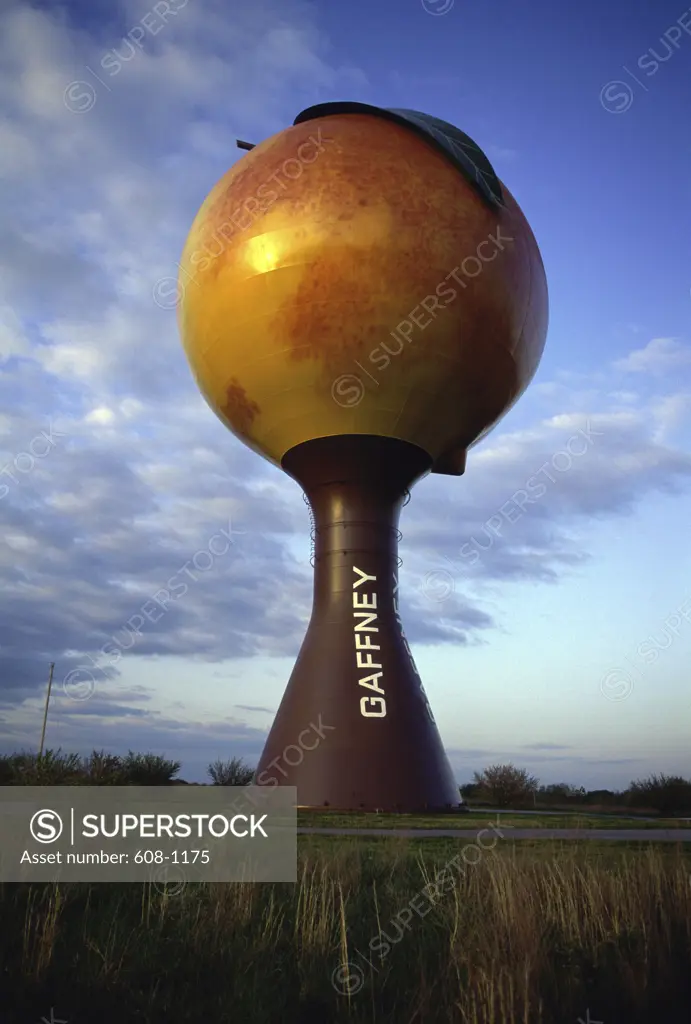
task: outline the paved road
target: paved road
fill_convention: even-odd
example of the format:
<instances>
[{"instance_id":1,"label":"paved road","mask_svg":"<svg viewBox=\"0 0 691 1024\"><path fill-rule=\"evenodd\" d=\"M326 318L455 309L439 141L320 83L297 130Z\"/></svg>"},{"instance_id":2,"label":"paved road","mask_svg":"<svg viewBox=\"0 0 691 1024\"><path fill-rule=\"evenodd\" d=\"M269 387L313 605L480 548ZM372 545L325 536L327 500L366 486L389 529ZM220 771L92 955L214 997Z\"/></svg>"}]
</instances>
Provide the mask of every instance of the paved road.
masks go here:
<instances>
[{"instance_id":1,"label":"paved road","mask_svg":"<svg viewBox=\"0 0 691 1024\"><path fill-rule=\"evenodd\" d=\"M498 827L506 839L586 839L590 840L691 842L691 828L663 829L611 829L555 829L545 828L531 829L511 828L500 823ZM319 828L298 828L298 834L345 836L350 835L363 837L370 836L409 838L452 838L474 840L482 830L433 829Z\"/></svg>"}]
</instances>

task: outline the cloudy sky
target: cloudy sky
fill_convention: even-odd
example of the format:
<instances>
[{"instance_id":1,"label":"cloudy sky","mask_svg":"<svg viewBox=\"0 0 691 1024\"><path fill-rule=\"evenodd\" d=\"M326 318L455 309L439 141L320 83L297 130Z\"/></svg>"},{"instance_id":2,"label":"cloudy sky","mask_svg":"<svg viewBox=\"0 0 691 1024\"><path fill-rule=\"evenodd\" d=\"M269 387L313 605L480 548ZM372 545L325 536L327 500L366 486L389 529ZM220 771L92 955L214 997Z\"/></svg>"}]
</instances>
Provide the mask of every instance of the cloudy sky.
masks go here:
<instances>
[{"instance_id":1,"label":"cloudy sky","mask_svg":"<svg viewBox=\"0 0 691 1024\"><path fill-rule=\"evenodd\" d=\"M465 477L428 477L402 514L402 617L449 755L461 783L493 760L513 760L546 781L619 787L652 770L691 774L691 545L691 315L689 86L691 79L691 14L669 2L561 5L510 0L384 0L372 3L211 0L0 1L0 751L37 748L49 662L57 663L46 744L64 749L153 750L183 761L183 778L202 779L209 759L237 754L256 762L306 629L312 599L308 517L298 486L227 433L196 392L160 282L171 277L196 210L217 180L240 155L235 138L259 141L289 125L305 106L338 98L422 110L457 124L483 147L530 220L543 255L550 289L551 322L545 356L531 388L507 418L470 456ZM161 588L174 595L163 615L141 615ZM528 486L534 501L518 512L510 497Z\"/></svg>"}]
</instances>

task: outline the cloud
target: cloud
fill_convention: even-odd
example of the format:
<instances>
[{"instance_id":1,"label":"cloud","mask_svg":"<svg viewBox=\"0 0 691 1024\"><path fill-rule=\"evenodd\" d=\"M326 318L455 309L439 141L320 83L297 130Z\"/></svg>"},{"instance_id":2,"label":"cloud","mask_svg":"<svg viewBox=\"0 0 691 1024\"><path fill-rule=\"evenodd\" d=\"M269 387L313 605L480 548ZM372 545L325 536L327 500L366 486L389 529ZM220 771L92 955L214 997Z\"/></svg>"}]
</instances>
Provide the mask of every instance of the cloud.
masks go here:
<instances>
[{"instance_id":1,"label":"cloud","mask_svg":"<svg viewBox=\"0 0 691 1024\"><path fill-rule=\"evenodd\" d=\"M569 745L550 743L533 743L529 744L524 744L522 749L531 750L563 750L574 749Z\"/></svg>"},{"instance_id":2,"label":"cloud","mask_svg":"<svg viewBox=\"0 0 691 1024\"><path fill-rule=\"evenodd\" d=\"M0 705L10 707L41 689L48 660L57 660L61 676L80 668L105 681L116 679L127 658L165 654L206 660L297 653L309 614L309 569L288 548L296 520L297 487L242 446L215 420L196 390L179 341L174 315L154 304L151 288L163 272L173 273L187 230L205 194L239 154L227 140L237 134L259 139L289 124L300 108L329 90L356 89L365 82L357 68L329 64L328 46L304 4L253 4L232 13L221 3L202 0L179 8L161 29L133 47L131 32L152 5L125 2L87 29L67 11L43 10L15 1L0 13L0 85L3 138L13 141L14 156L1 164L0 212L6 229L0 242L0 400L0 517L5 542L0 548L4 608L0 621ZM88 79L97 91L92 109L77 111L66 89ZM243 531L225 556L209 555L209 542L220 552L229 523ZM52 424L60 433L48 450L40 435ZM92 715L97 702L74 714Z\"/></svg>"},{"instance_id":3,"label":"cloud","mask_svg":"<svg viewBox=\"0 0 691 1024\"><path fill-rule=\"evenodd\" d=\"M686 392L670 394L653 401L651 405L651 410L654 427L653 439L657 442L662 442L683 424L691 408L691 392Z\"/></svg>"},{"instance_id":4,"label":"cloud","mask_svg":"<svg viewBox=\"0 0 691 1024\"><path fill-rule=\"evenodd\" d=\"M672 338L654 338L645 347L633 351L625 358L615 362L615 368L626 373L662 374L680 367L691 366L691 346L680 343L678 339Z\"/></svg>"},{"instance_id":5,"label":"cloud","mask_svg":"<svg viewBox=\"0 0 691 1024\"><path fill-rule=\"evenodd\" d=\"M515 162L519 155L517 150L493 144L489 144L485 148L488 156L492 162L501 163Z\"/></svg>"},{"instance_id":6,"label":"cloud","mask_svg":"<svg viewBox=\"0 0 691 1024\"><path fill-rule=\"evenodd\" d=\"M455 606L462 622L468 615L458 593L468 589L459 582L507 580L553 583L590 561L587 538L579 529L593 519L632 515L646 493L682 493L691 483L691 456L655 438L652 426L660 400L655 397L634 410L608 409L607 389L595 393L591 413L567 410L550 417L527 429L492 435L477 452L470 451L466 475L460 482L466 493L452 501L447 483L433 480L414 496L417 519L403 526L405 539L409 541L419 589L431 607L436 594L425 587L425 579L436 572L448 575L444 602L436 604L453 624ZM553 400L580 406L578 392L568 396L560 390Z\"/></svg>"},{"instance_id":7,"label":"cloud","mask_svg":"<svg viewBox=\"0 0 691 1024\"><path fill-rule=\"evenodd\" d=\"M472 760L490 758L496 755L496 751L483 748L447 748L447 754L450 760L455 763L467 759Z\"/></svg>"}]
</instances>

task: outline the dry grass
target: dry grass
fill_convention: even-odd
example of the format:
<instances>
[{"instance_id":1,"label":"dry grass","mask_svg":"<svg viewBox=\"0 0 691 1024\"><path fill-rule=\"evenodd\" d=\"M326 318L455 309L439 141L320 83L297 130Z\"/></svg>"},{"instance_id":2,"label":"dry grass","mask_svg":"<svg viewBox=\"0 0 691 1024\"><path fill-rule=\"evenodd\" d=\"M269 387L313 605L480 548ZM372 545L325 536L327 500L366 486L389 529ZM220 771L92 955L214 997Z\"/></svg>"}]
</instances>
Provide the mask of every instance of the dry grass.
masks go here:
<instances>
[{"instance_id":1,"label":"dry grass","mask_svg":"<svg viewBox=\"0 0 691 1024\"><path fill-rule=\"evenodd\" d=\"M3 1023L18 1024L54 1015L70 1022L150 1021L273 1024L387 1021L393 1024L564 1024L587 1016L606 1024L689 1021L691 1000L691 862L681 846L624 848L542 843L540 848L503 843L454 875L453 884L432 903L417 902L429 911L399 928L394 919L461 847L456 842L333 841L302 842L297 885L194 885L172 897L145 885L4 886L0 888L0 1012ZM350 996L343 978L350 973Z\"/></svg>"}]
</instances>

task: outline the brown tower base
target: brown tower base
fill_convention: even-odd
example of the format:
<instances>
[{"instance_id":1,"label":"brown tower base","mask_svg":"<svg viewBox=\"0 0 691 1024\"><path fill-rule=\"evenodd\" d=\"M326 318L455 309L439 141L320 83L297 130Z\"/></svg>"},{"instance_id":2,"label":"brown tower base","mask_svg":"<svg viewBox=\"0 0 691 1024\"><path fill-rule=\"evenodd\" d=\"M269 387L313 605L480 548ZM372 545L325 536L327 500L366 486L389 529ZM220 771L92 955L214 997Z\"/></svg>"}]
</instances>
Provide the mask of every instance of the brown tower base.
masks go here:
<instances>
[{"instance_id":1,"label":"brown tower base","mask_svg":"<svg viewBox=\"0 0 691 1024\"><path fill-rule=\"evenodd\" d=\"M308 631L256 771L256 784L297 786L299 805L318 808L397 811L452 810L462 801L398 616L398 517L409 486L430 470L432 460L423 450L407 442L375 436L343 435L311 440L292 448L282 459L282 468L302 485L315 516L314 603Z\"/></svg>"}]
</instances>

